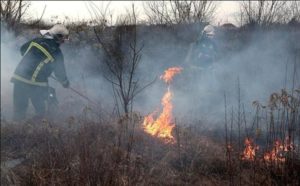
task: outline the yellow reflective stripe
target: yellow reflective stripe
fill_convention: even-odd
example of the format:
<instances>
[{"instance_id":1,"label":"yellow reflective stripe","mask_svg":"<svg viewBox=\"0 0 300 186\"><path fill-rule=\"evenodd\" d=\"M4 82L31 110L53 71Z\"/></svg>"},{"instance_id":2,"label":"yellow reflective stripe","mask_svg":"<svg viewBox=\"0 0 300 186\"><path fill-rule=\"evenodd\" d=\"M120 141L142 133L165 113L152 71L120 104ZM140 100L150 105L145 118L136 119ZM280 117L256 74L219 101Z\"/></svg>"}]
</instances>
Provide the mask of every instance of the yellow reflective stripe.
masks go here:
<instances>
[{"instance_id":1,"label":"yellow reflective stripe","mask_svg":"<svg viewBox=\"0 0 300 186\"><path fill-rule=\"evenodd\" d=\"M18 75L14 74L12 78L13 78L17 80L21 81L28 84L40 86L48 86L48 83L46 82L34 82L24 78Z\"/></svg>"},{"instance_id":2,"label":"yellow reflective stripe","mask_svg":"<svg viewBox=\"0 0 300 186\"><path fill-rule=\"evenodd\" d=\"M54 59L50 53L42 46L39 44L35 42L31 42L30 45L26 51L24 55L26 55L30 49L34 46L37 48L46 55L49 60L49 61L53 62L54 60Z\"/></svg>"},{"instance_id":3,"label":"yellow reflective stripe","mask_svg":"<svg viewBox=\"0 0 300 186\"><path fill-rule=\"evenodd\" d=\"M31 42L25 53L24 52L24 56L27 54L32 47L32 43Z\"/></svg>"},{"instance_id":4,"label":"yellow reflective stripe","mask_svg":"<svg viewBox=\"0 0 300 186\"><path fill-rule=\"evenodd\" d=\"M46 59L39 64L35 70L32 76L32 77L31 81L35 82L36 80L36 78L39 72L46 63L48 63L49 59L48 58Z\"/></svg>"},{"instance_id":5,"label":"yellow reflective stripe","mask_svg":"<svg viewBox=\"0 0 300 186\"><path fill-rule=\"evenodd\" d=\"M48 58L51 62L55 60L53 58L48 51L43 47L37 43L36 42L32 42L32 45L36 47L42 51Z\"/></svg>"},{"instance_id":6,"label":"yellow reflective stripe","mask_svg":"<svg viewBox=\"0 0 300 186\"><path fill-rule=\"evenodd\" d=\"M44 65L44 64L42 61L37 67L32 76L32 79L30 80L35 81L36 77L37 77L38 73Z\"/></svg>"}]
</instances>

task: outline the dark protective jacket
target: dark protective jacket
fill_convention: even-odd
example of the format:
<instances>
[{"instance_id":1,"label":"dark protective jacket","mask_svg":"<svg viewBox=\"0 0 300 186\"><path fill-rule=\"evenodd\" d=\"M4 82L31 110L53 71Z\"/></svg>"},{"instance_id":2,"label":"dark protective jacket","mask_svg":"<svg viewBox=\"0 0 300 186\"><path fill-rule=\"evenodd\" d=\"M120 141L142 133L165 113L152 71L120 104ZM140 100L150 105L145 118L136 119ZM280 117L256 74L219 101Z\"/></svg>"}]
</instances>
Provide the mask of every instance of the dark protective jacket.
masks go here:
<instances>
[{"instance_id":1,"label":"dark protective jacket","mask_svg":"<svg viewBox=\"0 0 300 186\"><path fill-rule=\"evenodd\" d=\"M65 68L63 55L59 47L59 45L54 39L40 38L36 38L28 42L23 45L20 50L23 57L21 61L18 65L11 80L13 82L20 81L29 84L39 86L48 86L48 78L53 71L58 80L64 85L68 84L68 80Z\"/></svg>"},{"instance_id":2,"label":"dark protective jacket","mask_svg":"<svg viewBox=\"0 0 300 186\"><path fill-rule=\"evenodd\" d=\"M216 54L217 48L215 42L211 39L207 37L203 36L205 37L201 37L197 42L197 46L198 52L199 52L208 57L214 58Z\"/></svg>"},{"instance_id":3,"label":"dark protective jacket","mask_svg":"<svg viewBox=\"0 0 300 186\"><path fill-rule=\"evenodd\" d=\"M213 67L212 66L215 60L217 52L217 47L213 39L206 37L208 36L202 35L201 36L195 43L194 55L196 55L195 58L196 58L198 62L193 65L203 68Z\"/></svg>"}]
</instances>

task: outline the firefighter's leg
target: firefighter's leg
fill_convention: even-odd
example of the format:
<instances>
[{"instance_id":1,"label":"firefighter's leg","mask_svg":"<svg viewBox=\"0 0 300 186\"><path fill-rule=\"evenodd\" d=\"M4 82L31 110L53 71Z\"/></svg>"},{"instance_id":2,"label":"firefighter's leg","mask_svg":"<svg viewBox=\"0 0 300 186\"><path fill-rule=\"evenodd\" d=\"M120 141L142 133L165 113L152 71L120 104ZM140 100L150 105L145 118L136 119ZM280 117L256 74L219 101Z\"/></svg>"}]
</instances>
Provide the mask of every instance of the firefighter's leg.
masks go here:
<instances>
[{"instance_id":1,"label":"firefighter's leg","mask_svg":"<svg viewBox=\"0 0 300 186\"><path fill-rule=\"evenodd\" d=\"M37 116L35 117L39 118L43 118L45 117L46 107L46 102L45 104L47 97L47 88L45 87L41 87L37 86L32 89L31 99L32 105L33 105Z\"/></svg>"},{"instance_id":2,"label":"firefighter's leg","mask_svg":"<svg viewBox=\"0 0 300 186\"><path fill-rule=\"evenodd\" d=\"M55 116L57 113L58 105L58 101L57 101L55 89L51 87L48 88L47 101L47 107L46 111L48 117L49 115L49 119L55 118Z\"/></svg>"},{"instance_id":3,"label":"firefighter's leg","mask_svg":"<svg viewBox=\"0 0 300 186\"><path fill-rule=\"evenodd\" d=\"M13 111L14 109L13 120L15 121L19 121L25 119L27 107L28 107L29 98L28 85L25 84L20 82L21 83L18 82L14 83L13 96L13 107L14 105Z\"/></svg>"}]
</instances>

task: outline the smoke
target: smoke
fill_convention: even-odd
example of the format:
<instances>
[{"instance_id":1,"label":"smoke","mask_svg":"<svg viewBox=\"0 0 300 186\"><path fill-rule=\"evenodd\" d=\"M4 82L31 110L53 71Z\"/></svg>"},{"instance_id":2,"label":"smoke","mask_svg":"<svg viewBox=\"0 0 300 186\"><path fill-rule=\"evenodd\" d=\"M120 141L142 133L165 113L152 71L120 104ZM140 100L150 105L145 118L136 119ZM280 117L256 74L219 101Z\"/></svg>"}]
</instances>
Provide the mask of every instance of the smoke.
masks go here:
<instances>
[{"instance_id":1,"label":"smoke","mask_svg":"<svg viewBox=\"0 0 300 186\"><path fill-rule=\"evenodd\" d=\"M1 118L7 119L11 118L12 114L13 92L12 93L13 85L11 82L10 84L10 79L18 62L21 59L19 49L20 44L24 39L25 38L21 37L16 38L12 32L7 31L6 26L1 24Z\"/></svg>"},{"instance_id":2,"label":"smoke","mask_svg":"<svg viewBox=\"0 0 300 186\"><path fill-rule=\"evenodd\" d=\"M85 42L75 43L74 40L66 43L62 44L61 49L64 55L64 59L66 68L67 75L69 79L71 87L83 95L89 98L92 102L89 101L70 89L63 88L61 84L50 78L49 79L49 86L55 88L58 101L58 107L55 112L57 113L54 119L61 120L65 120L70 116L80 116L84 114L87 109L85 108L93 107L92 116L94 117L100 113L99 109L105 106L109 113L114 107L112 95L111 91L111 87L99 72L95 72L95 68L100 66L98 64L101 60L101 56L94 54L91 45ZM39 36L39 30L35 29L24 29L21 35L17 37L11 32L7 30L5 26L1 26L1 115L2 119L11 120L13 111L13 85L10 81L14 71L21 59L20 48L23 44L29 40ZM32 117L34 114L34 109L31 103L29 103L29 107L27 112L28 118Z\"/></svg>"},{"instance_id":3,"label":"smoke","mask_svg":"<svg viewBox=\"0 0 300 186\"><path fill-rule=\"evenodd\" d=\"M239 99L247 114L253 112L252 102L256 100L266 105L272 92L278 92L284 88L290 91L293 87L299 87L299 74L296 74L294 85L293 83L295 63L295 54L291 49L292 41L297 42L297 37L293 37L289 30L278 30L276 31L256 31L245 33L237 33L237 39L233 40L226 38L216 38L216 43L221 47L227 44L240 47L230 52L224 53L216 62L213 69L208 69L202 70L190 68L188 64L183 64L185 58L189 47L184 39L181 41L169 32L161 30L159 35L149 33L149 38L142 37L148 45L143 52L142 72L145 76L152 77L162 73L164 69L174 66L181 66L185 69L174 80L174 84L172 88L174 93L174 107L175 117L180 118L193 120L192 121L205 119L215 123L219 122L224 120L224 94L226 94L227 100L227 107L236 109L238 105ZM137 104L142 107L137 110L148 111L149 107L159 106L159 101L164 91L160 81L155 84L142 94ZM202 62L195 58L191 58L190 64L196 64ZM180 32L181 36L187 36L193 32L189 30L185 32ZM299 72L299 60L296 67ZM239 42L237 45L233 42Z\"/></svg>"},{"instance_id":4,"label":"smoke","mask_svg":"<svg viewBox=\"0 0 300 186\"><path fill-rule=\"evenodd\" d=\"M252 112L251 102L255 100L266 103L270 94L283 88L292 89L293 83L294 59L289 46L292 39L290 32L286 30L270 31L263 32L257 31L246 33L238 33L236 39L217 38L217 42L220 48L226 44L238 46L220 58L215 64L214 69L201 71L190 68L189 64L200 63L195 57L187 64L183 64L193 38L191 33L200 33L200 28L196 27L192 29L169 29L151 26L138 28L138 35L139 45L144 45L141 61L136 74L142 87L157 78L155 82L134 98L134 110L143 114L147 114L161 107L160 101L167 88L165 84L159 77L167 68L175 66L183 67L183 71L175 77L171 87L173 94L174 116L179 119L186 118L193 120L199 120L206 119L212 122L222 121L224 117L224 94L226 94L228 104L228 108L237 106L238 98L238 91L240 91L241 102L245 105L246 112ZM102 76L107 69L103 62L103 57L101 53L96 53L93 44L89 41L95 39L91 30L77 34L71 34L71 41L62 45L67 73L72 87L88 97L94 102L101 105L101 108L93 108L95 113L103 111L107 114L112 113L115 108L114 96L111 84ZM38 35L38 29L29 35L25 34L17 38L1 26L1 110L2 118L10 119L12 111L12 84L9 80L21 58L19 48L25 41ZM93 107L90 102L68 89L64 89L60 84L50 79L50 86L55 88L59 103L59 111L61 119L71 116L81 115L87 105ZM295 86L299 88L299 74L297 74Z\"/></svg>"}]
</instances>

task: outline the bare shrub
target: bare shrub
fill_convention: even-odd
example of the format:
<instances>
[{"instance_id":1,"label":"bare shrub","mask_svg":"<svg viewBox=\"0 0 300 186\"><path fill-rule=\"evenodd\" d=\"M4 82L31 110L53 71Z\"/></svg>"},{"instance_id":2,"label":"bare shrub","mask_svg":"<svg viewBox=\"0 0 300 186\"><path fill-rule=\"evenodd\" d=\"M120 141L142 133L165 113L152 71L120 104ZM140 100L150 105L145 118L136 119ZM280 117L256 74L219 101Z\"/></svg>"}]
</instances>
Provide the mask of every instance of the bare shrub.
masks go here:
<instances>
[{"instance_id":1,"label":"bare shrub","mask_svg":"<svg viewBox=\"0 0 300 186\"><path fill-rule=\"evenodd\" d=\"M208 22L212 20L217 7L215 2L211 1L186 1L188 0L181 1L175 0L177 1L149 1L144 3L144 8L145 12L148 17L148 21L153 24L172 24L187 23L204 22Z\"/></svg>"},{"instance_id":2,"label":"bare shrub","mask_svg":"<svg viewBox=\"0 0 300 186\"><path fill-rule=\"evenodd\" d=\"M132 8L132 12L128 12L126 16L121 19L118 19L118 23L114 31L112 40L106 41L103 38L103 32L95 27L94 30L96 36L104 51L107 58L103 60L107 66L110 73L105 78L112 84L114 95L118 110L119 115L121 113L119 106L125 114L127 114L132 111L134 97L152 83L142 86L140 85L139 80L136 73L138 67L141 59L141 52L143 48L143 45L139 43L137 36L137 19L135 11L134 6ZM104 26L99 25L100 29Z\"/></svg>"},{"instance_id":3,"label":"bare shrub","mask_svg":"<svg viewBox=\"0 0 300 186\"><path fill-rule=\"evenodd\" d=\"M269 1L261 0L257 1L253 1L247 0L249 1L244 1L240 2L240 9L239 13L240 17L240 21L241 25L245 25L249 24L252 25L267 26L273 23L278 23L282 22L282 17L284 10L286 7L286 1L274 1L276 0Z\"/></svg>"},{"instance_id":4,"label":"bare shrub","mask_svg":"<svg viewBox=\"0 0 300 186\"><path fill-rule=\"evenodd\" d=\"M286 3L288 4L286 5L288 5L285 12L284 11L285 15L284 18L285 22L288 22L292 20L290 19L294 19L296 21L300 22L300 2L298 1L290 1Z\"/></svg>"},{"instance_id":5,"label":"bare shrub","mask_svg":"<svg viewBox=\"0 0 300 186\"><path fill-rule=\"evenodd\" d=\"M21 0L12 1L14 0L8 0L6 1L1 1L0 7L1 17L1 22L2 22L6 23L8 28L15 28L16 25L20 23L29 6L30 6L30 2Z\"/></svg>"}]
</instances>

